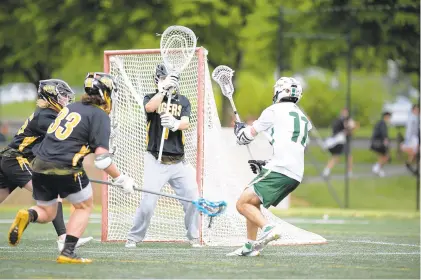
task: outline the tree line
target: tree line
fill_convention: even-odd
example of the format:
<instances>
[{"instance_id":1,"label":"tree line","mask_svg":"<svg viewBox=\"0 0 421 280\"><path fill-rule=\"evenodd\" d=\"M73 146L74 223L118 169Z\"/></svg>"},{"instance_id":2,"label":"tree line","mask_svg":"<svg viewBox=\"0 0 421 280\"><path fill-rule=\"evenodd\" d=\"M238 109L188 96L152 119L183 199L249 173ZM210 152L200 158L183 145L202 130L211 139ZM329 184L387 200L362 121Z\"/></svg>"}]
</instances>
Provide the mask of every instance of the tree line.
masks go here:
<instances>
[{"instance_id":1,"label":"tree line","mask_svg":"<svg viewBox=\"0 0 421 280\"><path fill-rule=\"evenodd\" d=\"M81 80L67 73L84 73L93 66L101 68L102 50L110 49L155 48L160 45L156 33L162 33L167 26L176 24L189 26L199 38L198 44L209 49L209 66L214 67L220 64L226 64L236 70L237 99L239 103L239 110L253 115L263 108L248 113L245 100L257 100L258 107L264 107L269 102L273 84L273 73L277 68L284 75L311 66L316 66L333 71L344 70L347 49L352 43L353 52L352 63L353 69L369 72L385 72L387 58L399 61L403 72L419 74L419 19L420 5L418 0L326 0L322 1L300 0L184 0L177 1L165 0L65 0L61 1L39 0L2 0L0 4L0 57L0 83L26 81L36 84L41 80L60 72L70 83ZM229 104L222 98L222 112L228 112ZM223 123L230 122L229 114L224 113ZM310 110L312 105L306 105Z\"/></svg>"}]
</instances>

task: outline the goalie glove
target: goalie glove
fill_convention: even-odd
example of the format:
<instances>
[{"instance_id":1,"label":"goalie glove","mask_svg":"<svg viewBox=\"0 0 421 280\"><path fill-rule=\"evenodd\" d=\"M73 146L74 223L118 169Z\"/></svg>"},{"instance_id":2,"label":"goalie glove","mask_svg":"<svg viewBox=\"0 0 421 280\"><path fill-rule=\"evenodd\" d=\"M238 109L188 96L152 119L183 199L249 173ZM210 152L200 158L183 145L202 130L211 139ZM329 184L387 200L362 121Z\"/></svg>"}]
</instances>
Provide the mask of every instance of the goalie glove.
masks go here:
<instances>
[{"instance_id":1,"label":"goalie glove","mask_svg":"<svg viewBox=\"0 0 421 280\"><path fill-rule=\"evenodd\" d=\"M267 162L268 161L260 160L249 160L248 162L253 173L255 174L259 174L261 172L262 168Z\"/></svg>"},{"instance_id":2,"label":"goalie glove","mask_svg":"<svg viewBox=\"0 0 421 280\"><path fill-rule=\"evenodd\" d=\"M234 134L236 135L237 139L237 143L240 145L246 145L250 143L254 140L254 138L251 131L251 127L242 122L235 122L234 129Z\"/></svg>"},{"instance_id":3,"label":"goalie glove","mask_svg":"<svg viewBox=\"0 0 421 280\"><path fill-rule=\"evenodd\" d=\"M160 80L158 83L158 89L159 93L163 94L164 96L168 96L168 93L171 92L171 94L175 94L175 91L178 89L179 85L178 80L179 82L179 76L176 74L169 74L164 80Z\"/></svg>"},{"instance_id":4,"label":"goalie glove","mask_svg":"<svg viewBox=\"0 0 421 280\"><path fill-rule=\"evenodd\" d=\"M162 126L167 128L174 132L177 131L180 125L181 121L174 118L171 114L167 113L161 115L161 124Z\"/></svg>"},{"instance_id":5,"label":"goalie glove","mask_svg":"<svg viewBox=\"0 0 421 280\"><path fill-rule=\"evenodd\" d=\"M134 179L123 173L121 173L120 176L114 179L113 180L113 184L116 184L114 185L122 187L122 189L124 193L133 194L134 192L134 186L135 184Z\"/></svg>"}]
</instances>

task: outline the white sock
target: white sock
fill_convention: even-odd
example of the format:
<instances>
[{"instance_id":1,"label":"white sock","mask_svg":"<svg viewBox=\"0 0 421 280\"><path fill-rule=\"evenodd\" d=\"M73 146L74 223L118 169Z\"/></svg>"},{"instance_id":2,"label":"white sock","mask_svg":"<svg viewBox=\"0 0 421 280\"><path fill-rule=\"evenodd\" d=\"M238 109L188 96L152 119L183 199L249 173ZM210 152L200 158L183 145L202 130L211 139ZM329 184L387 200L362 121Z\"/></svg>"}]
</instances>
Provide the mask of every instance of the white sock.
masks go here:
<instances>
[{"instance_id":1,"label":"white sock","mask_svg":"<svg viewBox=\"0 0 421 280\"><path fill-rule=\"evenodd\" d=\"M323 172L324 177L325 176L329 176L330 173L330 169L326 167Z\"/></svg>"},{"instance_id":2,"label":"white sock","mask_svg":"<svg viewBox=\"0 0 421 280\"><path fill-rule=\"evenodd\" d=\"M249 243L253 244L255 241L256 240L247 239L247 243Z\"/></svg>"},{"instance_id":3,"label":"white sock","mask_svg":"<svg viewBox=\"0 0 421 280\"><path fill-rule=\"evenodd\" d=\"M377 173L380 171L380 167L381 168L379 163L376 163L373 167L373 172Z\"/></svg>"}]
</instances>

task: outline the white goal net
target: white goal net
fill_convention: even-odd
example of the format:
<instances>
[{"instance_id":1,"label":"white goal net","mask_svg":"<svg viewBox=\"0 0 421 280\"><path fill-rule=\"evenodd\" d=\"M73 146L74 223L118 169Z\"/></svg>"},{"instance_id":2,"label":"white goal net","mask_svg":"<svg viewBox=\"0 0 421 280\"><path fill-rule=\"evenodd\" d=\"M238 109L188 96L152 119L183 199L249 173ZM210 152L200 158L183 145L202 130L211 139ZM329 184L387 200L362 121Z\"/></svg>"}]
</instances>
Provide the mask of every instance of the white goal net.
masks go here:
<instances>
[{"instance_id":1,"label":"white goal net","mask_svg":"<svg viewBox=\"0 0 421 280\"><path fill-rule=\"evenodd\" d=\"M208 217L201 217L200 235L202 244L213 246L236 246L246 240L246 232L245 219L236 211L236 201L247 183L253 176L249 170L246 162L238 162L235 151L235 140L233 136L228 138L223 135L215 101L207 61L207 50L198 48L192 60L180 76L180 92L190 100L192 108L190 129L186 133L185 151L187 160L196 168L199 195L213 201L225 200L228 204L227 211L219 217L214 218L210 228ZM114 102L114 110L110 116L118 125L118 134L111 141L111 146L115 151L114 160L120 169L134 177L139 186L143 188L144 156L146 152L146 117L142 102L144 95L155 92L153 76L156 65L162 61L159 50L129 50L125 51L106 51L104 57L104 71L115 75L118 86L118 100ZM134 213L141 202L142 193L138 192L131 196L125 195L117 188L103 186L102 241L125 241L133 222ZM144 241L153 241L180 242L187 241L184 223L184 213L178 200L162 197L158 201L151 223ZM277 244L318 244L327 242L323 237L296 227L274 216L270 211L263 209L265 215L273 222L280 224L285 231ZM175 194L167 184L162 191Z\"/></svg>"}]
</instances>

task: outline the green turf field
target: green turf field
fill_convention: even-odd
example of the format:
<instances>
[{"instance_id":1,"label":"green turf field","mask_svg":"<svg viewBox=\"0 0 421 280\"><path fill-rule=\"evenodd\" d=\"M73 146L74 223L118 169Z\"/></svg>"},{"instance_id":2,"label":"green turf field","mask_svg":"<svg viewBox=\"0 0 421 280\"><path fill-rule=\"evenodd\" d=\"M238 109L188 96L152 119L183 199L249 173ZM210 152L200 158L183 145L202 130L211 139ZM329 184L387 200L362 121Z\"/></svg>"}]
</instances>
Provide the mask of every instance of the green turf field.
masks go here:
<instances>
[{"instance_id":1,"label":"green turf field","mask_svg":"<svg viewBox=\"0 0 421 280\"><path fill-rule=\"evenodd\" d=\"M415 211L416 207L416 178L412 176L392 176L394 177L377 178L379 177L365 178L353 178L350 180L349 195L349 207L356 209L378 209L411 210ZM304 182L291 194L292 200L292 206L303 207L338 207L328 187L324 181L320 182ZM332 189L339 199L343 202L345 194L344 180L331 181Z\"/></svg>"},{"instance_id":2,"label":"green turf field","mask_svg":"<svg viewBox=\"0 0 421 280\"><path fill-rule=\"evenodd\" d=\"M293 211L285 219L299 227L323 235L329 242L325 245L316 245L267 247L261 256L254 258L224 256L234 248L222 247L192 248L183 244L141 244L137 249L125 250L123 243L102 243L94 241L79 250L80 255L94 259L95 263L87 265L60 265L55 263L57 252L55 241L55 233L52 225L31 224L18 247L9 247L6 240L6 232L14 215L13 211L0 209L0 227L3 237L0 242L0 278L220 278L395 278L420 278L420 230L419 216L413 212L403 213L399 216L385 214L375 218L377 212L348 210L342 211L315 210ZM100 223L96 214L86 233L98 240L100 235ZM332 217L326 220L321 218L321 213L330 213Z\"/></svg>"}]
</instances>

